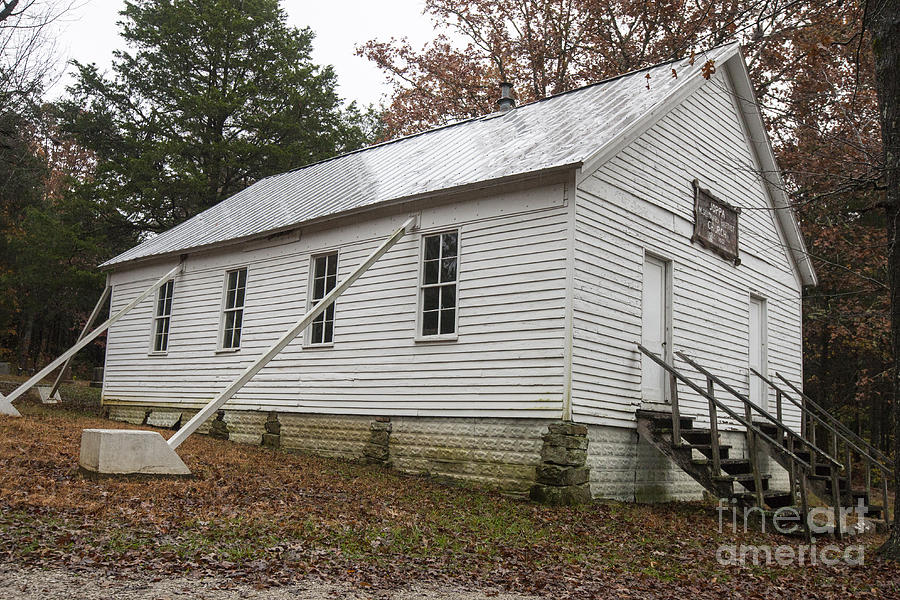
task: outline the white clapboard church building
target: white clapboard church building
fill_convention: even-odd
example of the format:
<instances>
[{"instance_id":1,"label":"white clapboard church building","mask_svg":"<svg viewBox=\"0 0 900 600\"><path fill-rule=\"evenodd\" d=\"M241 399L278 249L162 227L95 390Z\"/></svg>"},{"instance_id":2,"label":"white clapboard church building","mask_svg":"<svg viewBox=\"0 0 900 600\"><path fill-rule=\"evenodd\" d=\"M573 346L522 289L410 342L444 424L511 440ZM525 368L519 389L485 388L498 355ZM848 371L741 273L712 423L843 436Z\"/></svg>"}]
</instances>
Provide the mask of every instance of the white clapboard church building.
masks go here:
<instances>
[{"instance_id":1,"label":"white clapboard church building","mask_svg":"<svg viewBox=\"0 0 900 600\"><path fill-rule=\"evenodd\" d=\"M188 420L411 216L414 227L230 400L202 430L242 442L384 463L402 471L424 473L564 502L585 495L638 501L697 497L711 484L688 467L710 456L710 443L691 442L688 436L715 422L721 439L716 458L730 465L747 456L744 398L774 413L775 393L751 369L801 385L801 289L817 282L793 212L788 205L739 46L729 45L517 107L502 99L497 112L370 147L260 181L210 209L106 262L115 312L181 261L183 271L109 329L102 399L112 419L176 428ZM687 431L666 450L657 430L677 423ZM779 420L798 428L799 412L778 402ZM715 388L718 415L712 418L707 383ZM788 477L771 462L762 478ZM726 478L746 485L750 470ZM684 360L688 359L717 377L715 382Z\"/></svg>"}]
</instances>

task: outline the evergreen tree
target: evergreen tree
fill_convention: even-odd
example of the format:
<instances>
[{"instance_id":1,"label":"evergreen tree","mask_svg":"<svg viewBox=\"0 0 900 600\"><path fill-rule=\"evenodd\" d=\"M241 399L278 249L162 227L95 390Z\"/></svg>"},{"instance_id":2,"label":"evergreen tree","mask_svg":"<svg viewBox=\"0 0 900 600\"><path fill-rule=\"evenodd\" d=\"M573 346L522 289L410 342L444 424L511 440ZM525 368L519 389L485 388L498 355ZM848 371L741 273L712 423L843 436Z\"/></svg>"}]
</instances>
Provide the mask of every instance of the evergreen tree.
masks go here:
<instances>
[{"instance_id":1,"label":"evergreen tree","mask_svg":"<svg viewBox=\"0 0 900 600\"><path fill-rule=\"evenodd\" d=\"M97 160L90 191L95 199L114 204L141 231L162 231L211 206L261 178L357 148L367 142L367 118L353 105L342 111L333 68L313 65L310 56L313 32L289 27L277 0L138 0L126 3L120 24L130 50L116 52L111 78L99 73L94 65L77 64L77 83L70 88L71 99L63 105L67 126L81 145L95 154Z\"/></svg>"}]
</instances>

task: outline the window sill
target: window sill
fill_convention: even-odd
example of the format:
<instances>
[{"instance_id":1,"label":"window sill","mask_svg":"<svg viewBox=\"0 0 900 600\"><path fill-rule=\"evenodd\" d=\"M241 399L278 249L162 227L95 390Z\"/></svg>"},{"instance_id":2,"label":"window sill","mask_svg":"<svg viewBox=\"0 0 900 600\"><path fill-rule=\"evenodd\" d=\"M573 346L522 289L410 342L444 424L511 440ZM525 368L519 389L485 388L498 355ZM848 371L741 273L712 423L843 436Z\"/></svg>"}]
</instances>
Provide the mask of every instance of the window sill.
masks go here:
<instances>
[{"instance_id":1,"label":"window sill","mask_svg":"<svg viewBox=\"0 0 900 600\"><path fill-rule=\"evenodd\" d=\"M228 354L235 353L240 351L240 347L236 348L220 348L215 351L216 354Z\"/></svg>"},{"instance_id":2,"label":"window sill","mask_svg":"<svg viewBox=\"0 0 900 600\"><path fill-rule=\"evenodd\" d=\"M458 340L458 334L443 334L445 335L415 336L415 343L427 343L454 342Z\"/></svg>"},{"instance_id":3,"label":"window sill","mask_svg":"<svg viewBox=\"0 0 900 600\"><path fill-rule=\"evenodd\" d=\"M148 356L154 357L155 356L167 356L168 352L166 351L150 351L152 352L148 352Z\"/></svg>"},{"instance_id":4,"label":"window sill","mask_svg":"<svg viewBox=\"0 0 900 600\"><path fill-rule=\"evenodd\" d=\"M309 344L303 344L302 347L305 350L325 350L334 348L334 342L329 343Z\"/></svg>"}]
</instances>

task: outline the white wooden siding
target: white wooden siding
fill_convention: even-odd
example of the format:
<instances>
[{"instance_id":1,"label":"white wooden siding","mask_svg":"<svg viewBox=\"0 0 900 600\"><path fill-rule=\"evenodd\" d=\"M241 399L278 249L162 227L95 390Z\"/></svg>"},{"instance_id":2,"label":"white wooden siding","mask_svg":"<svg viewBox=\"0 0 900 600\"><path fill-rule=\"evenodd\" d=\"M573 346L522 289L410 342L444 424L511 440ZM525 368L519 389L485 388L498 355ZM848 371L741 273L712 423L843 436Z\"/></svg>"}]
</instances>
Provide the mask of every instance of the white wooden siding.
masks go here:
<instances>
[{"instance_id":1,"label":"white wooden siding","mask_svg":"<svg viewBox=\"0 0 900 600\"><path fill-rule=\"evenodd\" d=\"M234 409L275 409L303 412L408 415L560 417L564 392L564 322L567 222L563 183L422 209L420 220L423 233L457 227L460 232L459 297L459 340L452 342L415 342L420 233L406 236L336 302L334 345L328 348L303 348L299 337L227 404ZM198 406L208 401L303 314L307 301L310 255L340 248L339 280L349 274L405 217L406 213L362 219L325 230L312 231L224 251L188 256L184 274L176 280L168 352L166 356L148 356L153 302L144 302L111 329L108 347L104 391L105 402ZM217 353L224 271L246 266L248 271L241 351ZM113 310L125 304L171 265L167 263L113 273Z\"/></svg>"},{"instance_id":2,"label":"white wooden siding","mask_svg":"<svg viewBox=\"0 0 900 600\"><path fill-rule=\"evenodd\" d=\"M572 385L574 419L597 424L633 426L635 409L641 405L641 360L634 344L641 339L641 278L645 251L673 262L673 349L685 351L743 393L748 393L749 301L751 294L765 298L768 304L769 368L800 385L802 348L800 287L793 267L783 246L735 108L725 75L721 72L580 184L577 193L575 242L574 337ZM740 267L736 267L692 242L693 202L691 182L696 178L716 195L744 209L740 216ZM683 414L698 415L706 412L705 401L680 386ZM679 365L705 387L704 379L679 360ZM787 418L796 422L799 415L785 404ZM769 402L774 412L774 396Z\"/></svg>"}]
</instances>

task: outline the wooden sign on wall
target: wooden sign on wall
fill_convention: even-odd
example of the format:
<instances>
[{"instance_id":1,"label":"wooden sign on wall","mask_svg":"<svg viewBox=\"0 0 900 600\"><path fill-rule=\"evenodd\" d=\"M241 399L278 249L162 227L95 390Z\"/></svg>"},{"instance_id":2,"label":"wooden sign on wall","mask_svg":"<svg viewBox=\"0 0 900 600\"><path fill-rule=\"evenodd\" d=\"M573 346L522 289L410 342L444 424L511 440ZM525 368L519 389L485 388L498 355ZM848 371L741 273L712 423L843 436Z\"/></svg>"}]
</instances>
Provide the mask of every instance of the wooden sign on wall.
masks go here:
<instances>
[{"instance_id":1,"label":"wooden sign on wall","mask_svg":"<svg viewBox=\"0 0 900 600\"><path fill-rule=\"evenodd\" d=\"M708 189L701 188L696 178L693 182L694 194L694 231L691 241L696 242L738 265L740 264L739 251L739 238L738 217L741 209L713 196Z\"/></svg>"}]
</instances>

